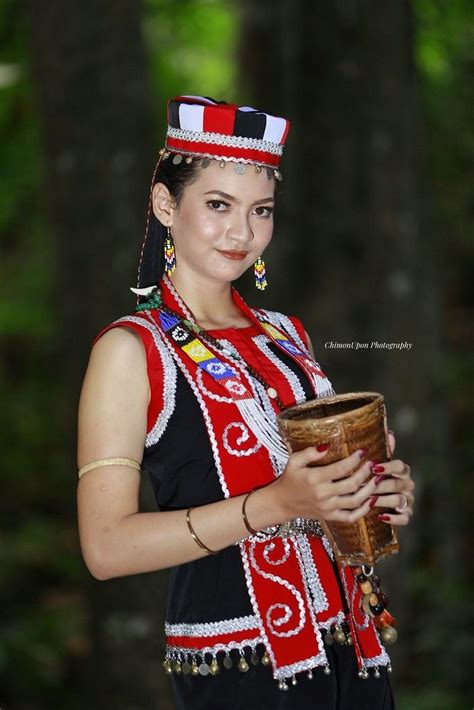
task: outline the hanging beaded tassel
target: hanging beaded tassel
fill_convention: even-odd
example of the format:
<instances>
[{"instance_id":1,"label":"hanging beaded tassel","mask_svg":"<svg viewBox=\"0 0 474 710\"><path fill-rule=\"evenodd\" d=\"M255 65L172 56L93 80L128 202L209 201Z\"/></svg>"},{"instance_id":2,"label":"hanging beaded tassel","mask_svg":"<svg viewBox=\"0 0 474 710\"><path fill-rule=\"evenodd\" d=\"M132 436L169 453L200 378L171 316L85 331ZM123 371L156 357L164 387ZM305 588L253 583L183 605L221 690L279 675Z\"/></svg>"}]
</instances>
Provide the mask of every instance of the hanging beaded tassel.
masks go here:
<instances>
[{"instance_id":1,"label":"hanging beaded tassel","mask_svg":"<svg viewBox=\"0 0 474 710\"><path fill-rule=\"evenodd\" d=\"M167 228L167 235L164 242L165 269L168 275L169 274L173 273L176 267L176 258L173 240L171 234L169 226Z\"/></svg>"},{"instance_id":2,"label":"hanging beaded tassel","mask_svg":"<svg viewBox=\"0 0 474 710\"><path fill-rule=\"evenodd\" d=\"M260 290L264 290L268 284L266 277L265 262L260 255L255 262L254 267L255 280L255 284L256 288Z\"/></svg>"}]
</instances>

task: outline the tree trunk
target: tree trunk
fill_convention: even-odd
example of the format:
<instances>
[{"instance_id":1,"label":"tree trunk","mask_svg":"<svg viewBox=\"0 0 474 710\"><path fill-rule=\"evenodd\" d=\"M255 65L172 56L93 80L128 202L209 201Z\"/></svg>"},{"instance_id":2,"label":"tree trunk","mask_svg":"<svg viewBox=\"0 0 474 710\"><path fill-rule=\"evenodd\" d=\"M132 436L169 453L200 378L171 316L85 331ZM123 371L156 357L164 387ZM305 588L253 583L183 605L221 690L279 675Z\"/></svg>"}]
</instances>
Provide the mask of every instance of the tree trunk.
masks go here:
<instances>
[{"instance_id":1,"label":"tree trunk","mask_svg":"<svg viewBox=\"0 0 474 710\"><path fill-rule=\"evenodd\" d=\"M79 393L93 336L102 326L134 309L135 298L128 287L135 286L139 255L145 224L149 184L158 148L153 137L153 123L147 62L140 29L141 4L128 0L88 2L53 0L43 5L30 0L27 6L30 26L32 68L36 79L45 153L45 175L44 196L57 241L57 317L59 323L55 364L60 384L56 425L58 485L70 503L68 512L73 525L76 513L73 483L76 479L76 421ZM161 668L163 645L162 622L166 573L136 576L99 583L86 572L93 651L89 667L78 672L76 697L81 697L80 707L125 709L155 707L158 696L161 708L170 708L168 683ZM141 490L141 509L154 509L149 484Z\"/></svg>"}]
</instances>

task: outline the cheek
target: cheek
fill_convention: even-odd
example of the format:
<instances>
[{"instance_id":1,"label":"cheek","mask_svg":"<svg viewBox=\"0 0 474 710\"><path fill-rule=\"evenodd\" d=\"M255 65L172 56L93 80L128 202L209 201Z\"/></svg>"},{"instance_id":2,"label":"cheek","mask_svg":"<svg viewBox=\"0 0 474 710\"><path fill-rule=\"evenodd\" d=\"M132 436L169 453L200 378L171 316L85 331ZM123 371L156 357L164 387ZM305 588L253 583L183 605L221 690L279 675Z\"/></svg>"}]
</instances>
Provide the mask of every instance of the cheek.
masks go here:
<instances>
[{"instance_id":1,"label":"cheek","mask_svg":"<svg viewBox=\"0 0 474 710\"><path fill-rule=\"evenodd\" d=\"M267 219L262 219L255 225L254 232L255 241L258 242L259 247L263 249L268 245L272 238L274 225L272 217Z\"/></svg>"}]
</instances>

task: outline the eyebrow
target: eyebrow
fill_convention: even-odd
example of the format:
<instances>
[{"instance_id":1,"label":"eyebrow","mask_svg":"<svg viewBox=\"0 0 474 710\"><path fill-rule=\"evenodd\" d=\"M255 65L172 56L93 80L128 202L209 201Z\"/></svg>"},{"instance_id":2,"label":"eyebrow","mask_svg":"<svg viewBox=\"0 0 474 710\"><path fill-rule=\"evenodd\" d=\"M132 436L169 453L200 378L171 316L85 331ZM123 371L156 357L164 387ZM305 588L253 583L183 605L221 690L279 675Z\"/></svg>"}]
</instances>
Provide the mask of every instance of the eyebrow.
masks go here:
<instances>
[{"instance_id":1,"label":"eyebrow","mask_svg":"<svg viewBox=\"0 0 474 710\"><path fill-rule=\"evenodd\" d=\"M205 195L212 194L216 194L224 198L239 204L240 200L225 192L218 190L211 190L204 193ZM265 203L270 201L274 202L275 200L274 196L270 196L266 198L263 198L252 203L254 205Z\"/></svg>"}]
</instances>

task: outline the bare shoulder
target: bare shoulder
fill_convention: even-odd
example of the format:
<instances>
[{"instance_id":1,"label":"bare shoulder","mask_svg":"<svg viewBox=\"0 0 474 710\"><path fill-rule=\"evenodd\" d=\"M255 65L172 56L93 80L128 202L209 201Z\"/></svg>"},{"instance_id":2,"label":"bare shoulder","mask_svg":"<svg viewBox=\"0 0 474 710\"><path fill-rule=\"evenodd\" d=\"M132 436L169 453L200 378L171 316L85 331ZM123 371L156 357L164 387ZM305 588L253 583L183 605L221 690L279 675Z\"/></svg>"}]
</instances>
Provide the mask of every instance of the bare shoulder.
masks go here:
<instances>
[{"instance_id":1,"label":"bare shoulder","mask_svg":"<svg viewBox=\"0 0 474 710\"><path fill-rule=\"evenodd\" d=\"M146 416L150 395L145 346L139 335L130 328L123 326L112 328L101 335L92 347L82 386L79 405L79 417L80 431L87 434L82 438L83 442L98 441L98 433L102 433L105 446L100 448L107 448L106 439L115 439L116 433L128 431L138 433L137 440L141 440L144 426L146 432ZM87 453L86 460L91 453L86 445ZM94 452L95 459L102 457Z\"/></svg>"},{"instance_id":2,"label":"bare shoulder","mask_svg":"<svg viewBox=\"0 0 474 710\"><path fill-rule=\"evenodd\" d=\"M145 357L145 351L142 339L139 335L132 327L127 327L124 323L119 326L113 327L106 331L94 344L91 351L109 355L122 353L124 355L142 352Z\"/></svg>"},{"instance_id":3,"label":"bare shoulder","mask_svg":"<svg viewBox=\"0 0 474 710\"><path fill-rule=\"evenodd\" d=\"M128 458L140 463L143 458L147 431L148 387L147 367L145 346L139 335L129 328L121 324L104 331L93 343L79 399L77 442L77 465L79 469L88 463L113 457ZM108 465L96 467L81 477L78 483L78 516L81 544L86 562L90 569L102 571L108 564L109 555L107 541L112 537L103 533L113 529L123 517L134 514L138 511L139 472L132 467Z\"/></svg>"}]
</instances>

